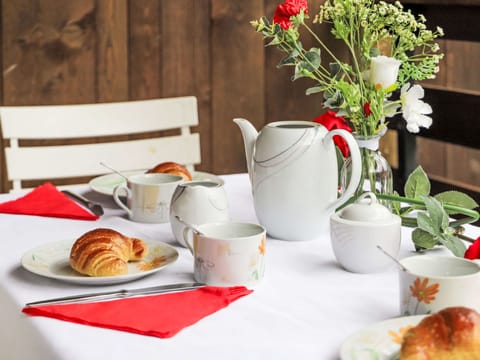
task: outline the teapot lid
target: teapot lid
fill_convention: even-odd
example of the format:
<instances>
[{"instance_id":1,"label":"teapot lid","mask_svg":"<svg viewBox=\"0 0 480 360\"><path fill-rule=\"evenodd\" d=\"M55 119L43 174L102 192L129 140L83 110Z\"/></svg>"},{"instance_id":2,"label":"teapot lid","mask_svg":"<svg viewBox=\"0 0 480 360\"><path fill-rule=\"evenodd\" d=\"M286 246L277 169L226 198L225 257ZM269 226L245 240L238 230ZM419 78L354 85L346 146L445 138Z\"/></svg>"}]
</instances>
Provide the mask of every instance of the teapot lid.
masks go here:
<instances>
[{"instance_id":1,"label":"teapot lid","mask_svg":"<svg viewBox=\"0 0 480 360\"><path fill-rule=\"evenodd\" d=\"M353 221L374 222L377 221L388 221L392 219L392 214L388 208L377 202L377 199L374 193L370 192L366 192L359 197L353 204L347 206L340 212L339 216L341 218Z\"/></svg>"}]
</instances>

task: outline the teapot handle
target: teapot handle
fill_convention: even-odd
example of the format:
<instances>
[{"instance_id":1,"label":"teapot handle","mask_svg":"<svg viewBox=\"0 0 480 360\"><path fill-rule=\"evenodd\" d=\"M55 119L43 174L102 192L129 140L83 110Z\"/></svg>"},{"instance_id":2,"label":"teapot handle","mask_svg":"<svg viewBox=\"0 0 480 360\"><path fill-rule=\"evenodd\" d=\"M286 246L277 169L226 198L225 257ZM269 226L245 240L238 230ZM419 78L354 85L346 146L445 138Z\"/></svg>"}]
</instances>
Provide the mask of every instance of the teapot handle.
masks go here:
<instances>
[{"instance_id":1,"label":"teapot handle","mask_svg":"<svg viewBox=\"0 0 480 360\"><path fill-rule=\"evenodd\" d=\"M328 132L323 141L333 141L333 136L337 135L342 137L346 141L350 151L351 160L352 164L352 172L350 181L344 192L342 194L338 199L329 205L328 210L331 211L335 211L335 209L339 207L349 200L356 190L360 182L362 169L362 160L359 147L355 139L350 132L342 129L336 129Z\"/></svg>"}]
</instances>

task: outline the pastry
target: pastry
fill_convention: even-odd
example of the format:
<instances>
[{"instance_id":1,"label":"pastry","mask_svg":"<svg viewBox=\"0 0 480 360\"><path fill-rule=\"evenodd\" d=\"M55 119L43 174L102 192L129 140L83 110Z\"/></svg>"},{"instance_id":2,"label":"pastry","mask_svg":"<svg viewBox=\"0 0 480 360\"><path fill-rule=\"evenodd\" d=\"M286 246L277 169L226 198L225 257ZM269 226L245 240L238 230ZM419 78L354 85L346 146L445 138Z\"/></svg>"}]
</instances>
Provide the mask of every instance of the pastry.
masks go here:
<instances>
[{"instance_id":1,"label":"pastry","mask_svg":"<svg viewBox=\"0 0 480 360\"><path fill-rule=\"evenodd\" d=\"M110 229L99 228L87 232L75 241L70 252L70 264L73 269L82 274L93 276L110 276L128 274L128 261L138 261L145 257L148 253L148 248L142 240L128 237L114 230Z\"/></svg>"},{"instance_id":2,"label":"pastry","mask_svg":"<svg viewBox=\"0 0 480 360\"><path fill-rule=\"evenodd\" d=\"M169 174L182 176L185 181L191 181L192 177L188 169L183 165L173 162L165 162L159 164L152 168L147 171L147 173L165 173Z\"/></svg>"},{"instance_id":3,"label":"pastry","mask_svg":"<svg viewBox=\"0 0 480 360\"><path fill-rule=\"evenodd\" d=\"M400 353L400 360L425 360L429 359L440 360L480 360L480 314L472 309L464 307L449 307L426 317L416 326L408 330L404 335Z\"/></svg>"}]
</instances>

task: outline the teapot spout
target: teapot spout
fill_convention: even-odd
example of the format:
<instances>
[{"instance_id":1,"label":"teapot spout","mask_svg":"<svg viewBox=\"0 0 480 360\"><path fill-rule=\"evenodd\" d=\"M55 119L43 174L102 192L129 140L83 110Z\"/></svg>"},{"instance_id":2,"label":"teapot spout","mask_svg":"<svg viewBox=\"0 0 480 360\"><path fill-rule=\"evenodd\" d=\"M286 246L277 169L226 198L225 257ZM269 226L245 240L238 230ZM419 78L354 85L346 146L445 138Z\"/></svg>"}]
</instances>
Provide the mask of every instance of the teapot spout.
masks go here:
<instances>
[{"instance_id":1,"label":"teapot spout","mask_svg":"<svg viewBox=\"0 0 480 360\"><path fill-rule=\"evenodd\" d=\"M247 167L250 179L252 182L253 172L253 155L254 147L258 134L257 130L255 128L248 120L241 118L236 118L232 120L239 126L244 140L245 152Z\"/></svg>"}]
</instances>

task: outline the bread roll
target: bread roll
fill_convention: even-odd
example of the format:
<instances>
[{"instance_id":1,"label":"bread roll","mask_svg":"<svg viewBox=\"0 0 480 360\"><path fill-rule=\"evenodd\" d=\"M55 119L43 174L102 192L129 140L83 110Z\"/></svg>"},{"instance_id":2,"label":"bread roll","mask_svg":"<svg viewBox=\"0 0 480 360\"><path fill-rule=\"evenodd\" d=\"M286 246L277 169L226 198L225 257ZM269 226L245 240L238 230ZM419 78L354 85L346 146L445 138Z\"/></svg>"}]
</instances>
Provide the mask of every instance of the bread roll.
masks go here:
<instances>
[{"instance_id":1,"label":"bread roll","mask_svg":"<svg viewBox=\"0 0 480 360\"><path fill-rule=\"evenodd\" d=\"M405 333L401 347L400 360L421 360L425 359L444 360L480 360L480 314L474 310L464 307L451 307L442 310L423 319L417 326L410 329Z\"/></svg>"},{"instance_id":2,"label":"bread roll","mask_svg":"<svg viewBox=\"0 0 480 360\"><path fill-rule=\"evenodd\" d=\"M105 276L122 275L128 273L127 261L138 261L145 257L148 253L148 248L142 240L127 237L115 230L99 228L86 233L76 240L72 247L70 254L70 264L72 268L82 274L93 276Z\"/></svg>"},{"instance_id":3,"label":"bread roll","mask_svg":"<svg viewBox=\"0 0 480 360\"><path fill-rule=\"evenodd\" d=\"M188 169L184 166L180 164L173 162L165 162L160 164L159 164L154 167L153 168L148 170L147 173L165 173L174 175L178 175L183 177L185 181L191 181L192 177Z\"/></svg>"}]
</instances>

